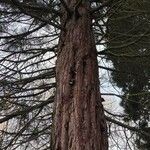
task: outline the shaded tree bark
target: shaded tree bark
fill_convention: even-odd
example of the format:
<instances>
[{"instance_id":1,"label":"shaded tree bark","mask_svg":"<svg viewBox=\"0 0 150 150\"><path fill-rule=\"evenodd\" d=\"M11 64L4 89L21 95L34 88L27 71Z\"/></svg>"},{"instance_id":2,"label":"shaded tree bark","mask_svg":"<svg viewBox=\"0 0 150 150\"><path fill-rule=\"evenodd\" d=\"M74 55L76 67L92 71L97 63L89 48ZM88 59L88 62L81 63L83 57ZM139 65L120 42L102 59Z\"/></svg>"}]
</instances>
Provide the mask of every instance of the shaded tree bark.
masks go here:
<instances>
[{"instance_id":1,"label":"shaded tree bark","mask_svg":"<svg viewBox=\"0 0 150 150\"><path fill-rule=\"evenodd\" d=\"M104 116L103 107L101 103L101 99L99 89L98 68L96 47L95 46L94 37L92 31L92 21L90 16L89 11L90 6L88 2L81 3L77 9L77 0L67 1L68 8L73 8L74 12L68 16L67 11L63 10L63 15L61 19L62 26L65 30L61 32L58 50L58 56L56 68L57 92L56 91L55 109L54 128L53 149L56 150L106 150L108 149L106 129L106 125Z\"/></svg>"}]
</instances>

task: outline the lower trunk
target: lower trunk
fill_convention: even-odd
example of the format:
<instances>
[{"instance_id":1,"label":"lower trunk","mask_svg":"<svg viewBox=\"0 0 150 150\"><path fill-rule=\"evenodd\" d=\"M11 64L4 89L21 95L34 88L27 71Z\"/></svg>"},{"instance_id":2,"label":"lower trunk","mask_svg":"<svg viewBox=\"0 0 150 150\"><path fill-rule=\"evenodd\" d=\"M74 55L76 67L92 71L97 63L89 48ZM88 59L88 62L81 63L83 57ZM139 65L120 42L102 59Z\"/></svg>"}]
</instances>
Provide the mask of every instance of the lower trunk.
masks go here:
<instances>
[{"instance_id":1,"label":"lower trunk","mask_svg":"<svg viewBox=\"0 0 150 150\"><path fill-rule=\"evenodd\" d=\"M85 4L80 7L78 16L70 17L69 19L64 17L64 26L66 30L62 31L59 44L58 52L58 56L56 68L56 72L57 88L55 104L54 137L53 149L56 150L108 150L107 146L106 127L104 116L103 107L101 103L101 99L99 90L99 86L98 69L96 49L94 41L94 37L92 32L91 23L91 19L87 9L88 5Z\"/></svg>"}]
</instances>

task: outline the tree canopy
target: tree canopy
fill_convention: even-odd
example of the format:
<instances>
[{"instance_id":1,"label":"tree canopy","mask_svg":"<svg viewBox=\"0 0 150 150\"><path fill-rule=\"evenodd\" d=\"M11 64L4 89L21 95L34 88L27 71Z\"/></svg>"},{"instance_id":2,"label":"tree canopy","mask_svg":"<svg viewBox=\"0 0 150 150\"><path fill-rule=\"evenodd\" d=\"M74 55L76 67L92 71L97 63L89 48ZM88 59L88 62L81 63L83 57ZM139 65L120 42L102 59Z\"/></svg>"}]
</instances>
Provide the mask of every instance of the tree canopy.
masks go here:
<instances>
[{"instance_id":1,"label":"tree canopy","mask_svg":"<svg viewBox=\"0 0 150 150\"><path fill-rule=\"evenodd\" d=\"M0 58L0 121L0 146L2 150L8 149L15 150L16 148L38 150L51 149L51 144L53 113L53 104L56 87L55 72L55 63L57 59L57 51L60 35L60 31L65 30L59 20L63 14L61 6L69 13L71 13L64 0L0 0L0 49L1 53ZM106 105L106 117L110 134L110 145L116 147L120 147L120 142L117 143L115 139L116 134L113 135L113 131L117 132L121 127L123 134L125 131L126 142L125 147L132 149L133 145L132 141L136 142L138 148L149 149L149 140L150 136L149 119L150 101L149 103L150 75L150 52L149 47L150 41L150 17L149 12L150 4L148 0L110 0L106 1L90 1L91 5L90 13L93 19L92 29L95 37L95 43L97 47L97 56L100 61L99 66L100 72L105 69L107 74L101 74L100 80L107 75L109 82L122 90L123 94L113 93L101 93L102 97L104 94L107 102L106 94L109 100L110 95L121 98L121 104L124 108L124 114L116 114L108 110ZM107 67L107 64L112 64L112 67ZM128 135L132 137L130 142ZM132 131L129 134L127 130ZM82 4L82 0L78 1Z\"/></svg>"}]
</instances>

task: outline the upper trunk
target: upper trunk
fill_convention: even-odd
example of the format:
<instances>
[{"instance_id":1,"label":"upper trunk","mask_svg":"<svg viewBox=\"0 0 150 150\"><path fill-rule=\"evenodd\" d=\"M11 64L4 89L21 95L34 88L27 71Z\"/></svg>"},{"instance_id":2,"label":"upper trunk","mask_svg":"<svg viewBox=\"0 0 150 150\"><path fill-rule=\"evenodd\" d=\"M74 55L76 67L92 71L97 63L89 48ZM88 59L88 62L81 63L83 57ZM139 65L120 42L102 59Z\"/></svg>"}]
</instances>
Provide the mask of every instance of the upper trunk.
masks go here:
<instances>
[{"instance_id":1,"label":"upper trunk","mask_svg":"<svg viewBox=\"0 0 150 150\"><path fill-rule=\"evenodd\" d=\"M106 124L105 123L103 108L101 101L99 89L98 67L97 60L97 56L93 33L92 32L91 17L89 13L89 5L87 1L79 5L78 11L78 15L76 11L72 16L67 16L67 14L64 10L64 14L61 19L61 22L65 31L61 32L58 51L58 56L56 68L57 89L55 105L54 135L54 141L53 146L54 150L107 150ZM73 0L67 3L70 8L73 8L78 0Z\"/></svg>"}]
</instances>

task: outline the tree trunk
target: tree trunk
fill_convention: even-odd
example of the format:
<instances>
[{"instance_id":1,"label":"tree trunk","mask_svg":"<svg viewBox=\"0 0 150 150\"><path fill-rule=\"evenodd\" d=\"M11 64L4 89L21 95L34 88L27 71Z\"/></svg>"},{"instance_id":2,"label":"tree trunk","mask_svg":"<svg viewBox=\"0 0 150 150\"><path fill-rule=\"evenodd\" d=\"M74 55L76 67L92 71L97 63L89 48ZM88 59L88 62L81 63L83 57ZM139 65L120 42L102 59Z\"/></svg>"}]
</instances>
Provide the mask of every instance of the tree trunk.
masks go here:
<instances>
[{"instance_id":1,"label":"tree trunk","mask_svg":"<svg viewBox=\"0 0 150 150\"><path fill-rule=\"evenodd\" d=\"M87 2L81 3L77 11L75 7L77 0L71 0L71 2L67 2L69 8L74 8L74 13L71 15L67 15L67 11L63 10L63 15L61 19L62 26L65 30L61 32L58 50L58 56L56 68L56 73L57 89L55 103L54 131L53 150L108 150L107 140L107 136L106 125L104 117L103 107L101 103L101 99L99 89L98 67L97 58L97 54L95 45L94 38L92 31L92 22L91 17L89 13L89 3Z\"/></svg>"}]
</instances>

